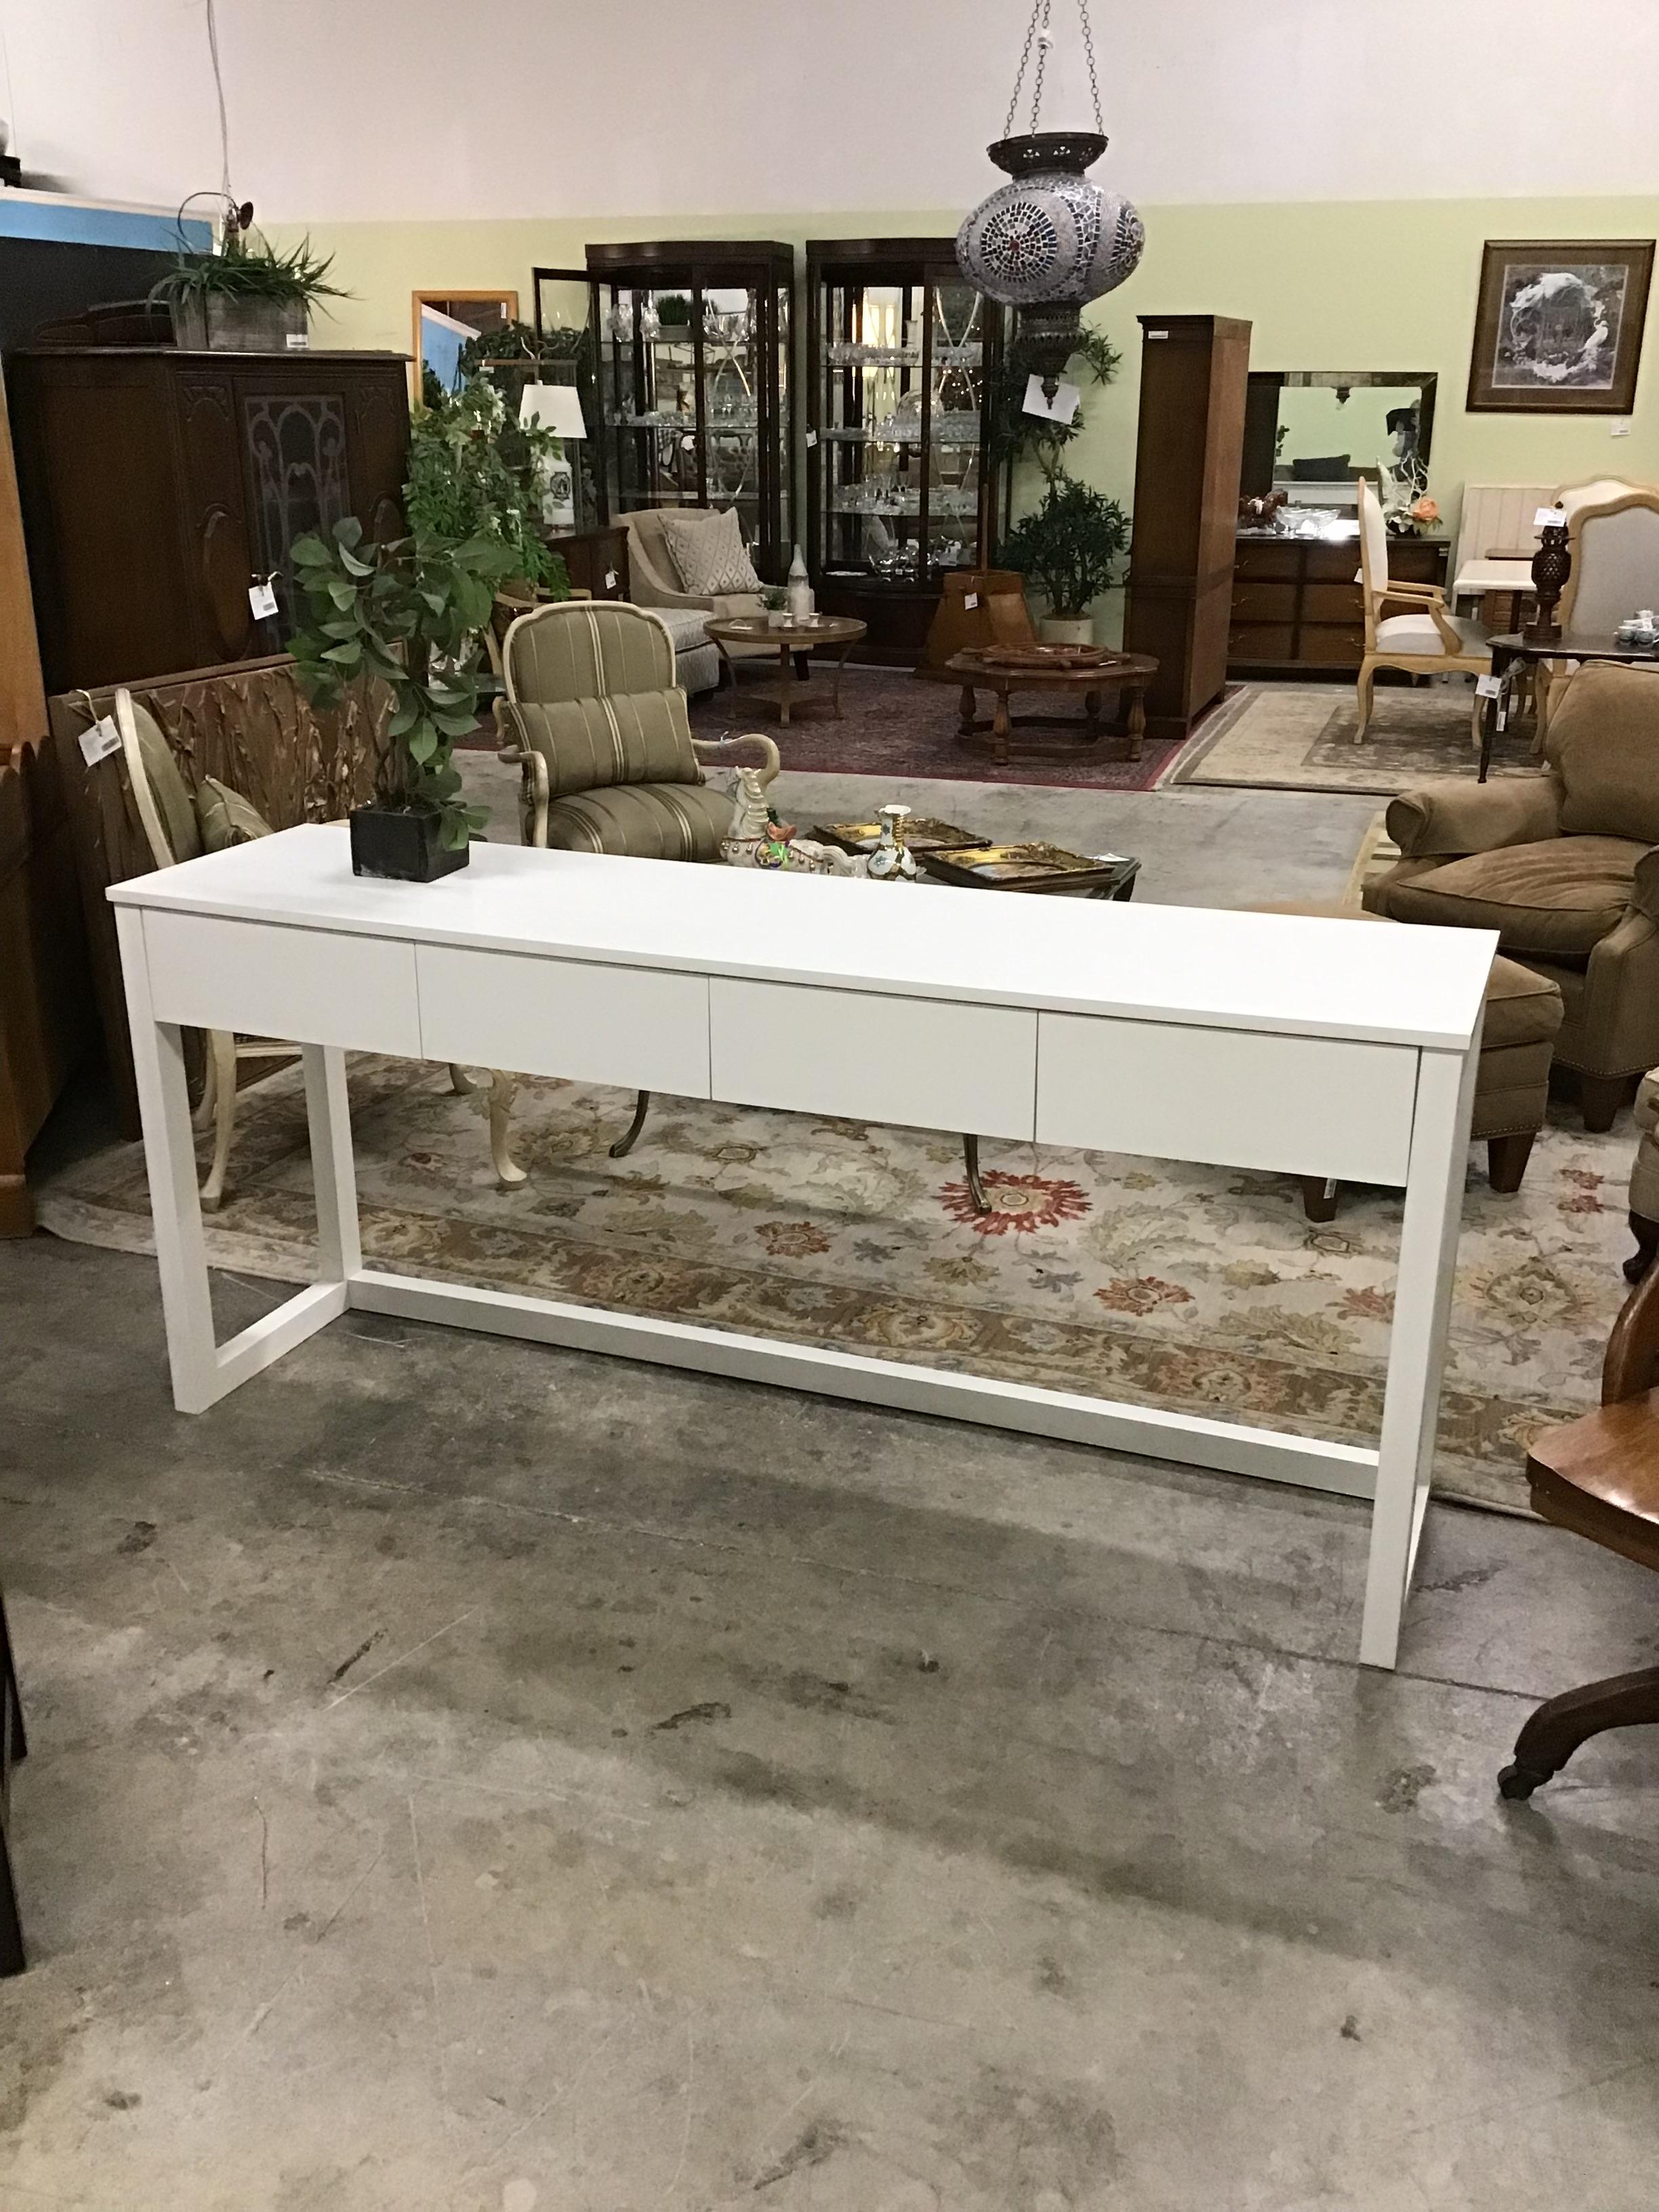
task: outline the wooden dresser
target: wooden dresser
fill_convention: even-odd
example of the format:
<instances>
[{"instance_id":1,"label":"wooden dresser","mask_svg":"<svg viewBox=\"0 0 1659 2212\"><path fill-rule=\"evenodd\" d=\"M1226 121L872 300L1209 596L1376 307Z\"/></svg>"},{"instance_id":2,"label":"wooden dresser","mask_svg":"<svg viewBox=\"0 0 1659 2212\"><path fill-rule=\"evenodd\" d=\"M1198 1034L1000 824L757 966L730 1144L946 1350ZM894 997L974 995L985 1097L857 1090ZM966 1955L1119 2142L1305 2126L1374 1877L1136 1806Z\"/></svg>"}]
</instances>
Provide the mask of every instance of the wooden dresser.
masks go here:
<instances>
[{"instance_id":1,"label":"wooden dresser","mask_svg":"<svg viewBox=\"0 0 1659 2212\"><path fill-rule=\"evenodd\" d=\"M1358 541L1295 538L1264 532L1239 531L1237 539L1227 670L1232 677L1268 678L1310 672L1358 672L1364 649L1363 609L1357 574L1359 557ZM1449 542L1443 536L1390 539L1389 552L1390 574L1398 581L1444 583Z\"/></svg>"}]
</instances>

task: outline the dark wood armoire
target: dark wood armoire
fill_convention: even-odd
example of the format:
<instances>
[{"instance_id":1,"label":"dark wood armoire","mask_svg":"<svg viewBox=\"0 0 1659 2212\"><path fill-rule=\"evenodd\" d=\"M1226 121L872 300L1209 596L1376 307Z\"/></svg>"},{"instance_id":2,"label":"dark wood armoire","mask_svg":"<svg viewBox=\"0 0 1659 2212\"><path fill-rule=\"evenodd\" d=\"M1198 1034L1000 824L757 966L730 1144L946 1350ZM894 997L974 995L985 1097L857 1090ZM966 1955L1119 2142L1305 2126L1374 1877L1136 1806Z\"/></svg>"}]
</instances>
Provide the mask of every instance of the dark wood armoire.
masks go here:
<instances>
[{"instance_id":1,"label":"dark wood armoire","mask_svg":"<svg viewBox=\"0 0 1659 2212\"><path fill-rule=\"evenodd\" d=\"M5 362L19 485L46 691L52 693L230 662L279 650L293 626L288 556L295 538L353 514L377 538L400 532L410 424L404 356L391 353L318 350L276 355L187 351L160 347L20 349ZM279 599L276 617L255 619L249 587L270 578Z\"/></svg>"},{"instance_id":2,"label":"dark wood armoire","mask_svg":"<svg viewBox=\"0 0 1659 2212\"><path fill-rule=\"evenodd\" d=\"M1142 316L1143 349L1133 521L1125 626L1126 648L1157 658L1160 666L1146 696L1147 734L1160 738L1182 738L1225 686L1251 325L1247 321L1206 315Z\"/></svg>"}]
</instances>

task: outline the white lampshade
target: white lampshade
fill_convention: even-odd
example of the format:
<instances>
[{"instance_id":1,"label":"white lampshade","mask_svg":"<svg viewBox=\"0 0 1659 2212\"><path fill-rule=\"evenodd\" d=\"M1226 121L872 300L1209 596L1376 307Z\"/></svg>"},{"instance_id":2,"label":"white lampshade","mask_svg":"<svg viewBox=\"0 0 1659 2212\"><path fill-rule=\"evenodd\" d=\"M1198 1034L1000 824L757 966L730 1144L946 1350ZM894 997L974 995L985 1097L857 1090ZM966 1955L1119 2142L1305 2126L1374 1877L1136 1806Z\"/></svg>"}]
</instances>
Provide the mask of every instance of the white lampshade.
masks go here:
<instances>
[{"instance_id":1,"label":"white lampshade","mask_svg":"<svg viewBox=\"0 0 1659 2212\"><path fill-rule=\"evenodd\" d=\"M529 383L523 388L519 411L521 423L537 422L544 428L563 439L585 439L586 430L578 390L571 384Z\"/></svg>"}]
</instances>

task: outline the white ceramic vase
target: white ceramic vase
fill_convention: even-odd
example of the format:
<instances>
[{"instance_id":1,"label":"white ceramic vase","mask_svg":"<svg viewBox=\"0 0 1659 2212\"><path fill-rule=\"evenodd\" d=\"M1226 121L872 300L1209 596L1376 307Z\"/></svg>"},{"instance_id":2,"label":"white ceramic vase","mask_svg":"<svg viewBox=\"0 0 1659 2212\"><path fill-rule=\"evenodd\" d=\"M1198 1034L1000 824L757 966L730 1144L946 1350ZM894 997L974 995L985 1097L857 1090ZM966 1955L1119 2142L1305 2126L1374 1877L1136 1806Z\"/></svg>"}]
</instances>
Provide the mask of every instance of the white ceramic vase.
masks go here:
<instances>
[{"instance_id":1,"label":"white ceramic vase","mask_svg":"<svg viewBox=\"0 0 1659 2212\"><path fill-rule=\"evenodd\" d=\"M1068 619L1050 615L1041 619L1036 626L1041 642L1057 645L1087 646L1094 644L1094 627L1091 618Z\"/></svg>"}]
</instances>

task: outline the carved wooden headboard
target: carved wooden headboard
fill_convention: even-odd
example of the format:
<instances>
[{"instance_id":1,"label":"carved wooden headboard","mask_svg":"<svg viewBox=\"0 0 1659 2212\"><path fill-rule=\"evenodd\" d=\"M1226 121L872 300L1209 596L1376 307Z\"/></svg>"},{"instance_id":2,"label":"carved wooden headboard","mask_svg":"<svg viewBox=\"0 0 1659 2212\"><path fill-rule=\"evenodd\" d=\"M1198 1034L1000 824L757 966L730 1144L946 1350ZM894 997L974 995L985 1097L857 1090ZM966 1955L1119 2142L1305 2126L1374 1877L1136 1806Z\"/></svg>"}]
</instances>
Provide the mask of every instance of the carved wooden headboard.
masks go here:
<instances>
[{"instance_id":1,"label":"carved wooden headboard","mask_svg":"<svg viewBox=\"0 0 1659 2212\"><path fill-rule=\"evenodd\" d=\"M312 708L300 687L293 659L286 655L142 681L128 687L163 728L192 790L209 775L241 792L276 830L341 817L371 794L377 741L382 741L389 698L352 696L337 710L323 714ZM139 1127L112 912L103 893L110 884L152 871L153 862L118 752L88 767L77 738L108 709L114 686L58 695L47 703L70 825L99 1016L126 1133L137 1137Z\"/></svg>"}]
</instances>

